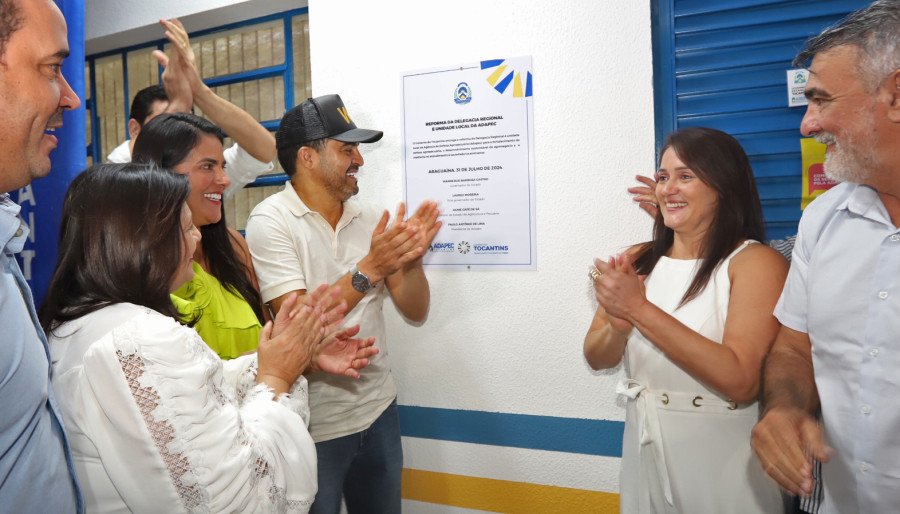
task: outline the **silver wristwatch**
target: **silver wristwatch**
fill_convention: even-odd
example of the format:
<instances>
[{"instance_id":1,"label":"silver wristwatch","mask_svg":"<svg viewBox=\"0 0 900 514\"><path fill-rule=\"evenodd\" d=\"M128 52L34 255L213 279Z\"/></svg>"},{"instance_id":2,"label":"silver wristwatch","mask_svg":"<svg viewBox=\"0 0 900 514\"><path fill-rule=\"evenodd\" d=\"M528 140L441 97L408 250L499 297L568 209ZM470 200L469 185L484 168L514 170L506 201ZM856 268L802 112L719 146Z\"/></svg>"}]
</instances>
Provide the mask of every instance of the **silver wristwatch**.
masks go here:
<instances>
[{"instance_id":1,"label":"silver wristwatch","mask_svg":"<svg viewBox=\"0 0 900 514\"><path fill-rule=\"evenodd\" d=\"M374 284L371 283L367 275L363 274L355 265L351 272L351 284L355 290L363 294L374 288Z\"/></svg>"}]
</instances>

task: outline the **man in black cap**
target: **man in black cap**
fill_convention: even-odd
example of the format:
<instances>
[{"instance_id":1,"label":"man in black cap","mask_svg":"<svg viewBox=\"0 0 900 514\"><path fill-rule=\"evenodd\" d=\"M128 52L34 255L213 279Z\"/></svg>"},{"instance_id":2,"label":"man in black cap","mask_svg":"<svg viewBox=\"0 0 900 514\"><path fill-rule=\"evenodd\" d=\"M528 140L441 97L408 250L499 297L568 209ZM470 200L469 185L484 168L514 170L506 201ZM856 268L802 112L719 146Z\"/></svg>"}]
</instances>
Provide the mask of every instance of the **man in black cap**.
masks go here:
<instances>
[{"instance_id":1,"label":"man in black cap","mask_svg":"<svg viewBox=\"0 0 900 514\"><path fill-rule=\"evenodd\" d=\"M310 431L317 446L319 490L311 513L339 513L343 495L349 512L399 513L402 452L396 401L396 387L390 373L384 335L383 301L389 294L398 311L409 321L421 324L428 313L430 294L421 259L440 227L438 204L427 200L407 220L405 204L399 204L393 223L388 226L389 212L364 206L350 198L358 193L357 173L364 162L358 144L379 141L383 132L357 128L338 95L326 95L305 101L286 113L276 135L279 162L291 180L283 191L267 198L253 210L247 224L247 237L264 301L276 312L290 293L304 294L324 282L338 286L348 306L346 325L361 325L360 336L374 336L380 351L360 373L360 380L321 374L310 375Z\"/></svg>"}]
</instances>

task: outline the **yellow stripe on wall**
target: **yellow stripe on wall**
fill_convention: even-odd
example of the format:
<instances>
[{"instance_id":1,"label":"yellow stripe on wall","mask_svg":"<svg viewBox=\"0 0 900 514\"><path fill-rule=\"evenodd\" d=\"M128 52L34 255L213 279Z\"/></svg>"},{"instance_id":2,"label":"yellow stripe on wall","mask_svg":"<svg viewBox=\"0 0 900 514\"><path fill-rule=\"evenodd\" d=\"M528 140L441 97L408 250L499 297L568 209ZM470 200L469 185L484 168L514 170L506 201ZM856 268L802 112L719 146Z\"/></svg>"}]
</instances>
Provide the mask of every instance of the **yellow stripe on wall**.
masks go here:
<instances>
[{"instance_id":1,"label":"yellow stripe on wall","mask_svg":"<svg viewBox=\"0 0 900 514\"><path fill-rule=\"evenodd\" d=\"M457 507L497 512L522 513L619 513L619 494L526 483L449 474L404 468L402 474L402 495L404 499Z\"/></svg>"}]
</instances>

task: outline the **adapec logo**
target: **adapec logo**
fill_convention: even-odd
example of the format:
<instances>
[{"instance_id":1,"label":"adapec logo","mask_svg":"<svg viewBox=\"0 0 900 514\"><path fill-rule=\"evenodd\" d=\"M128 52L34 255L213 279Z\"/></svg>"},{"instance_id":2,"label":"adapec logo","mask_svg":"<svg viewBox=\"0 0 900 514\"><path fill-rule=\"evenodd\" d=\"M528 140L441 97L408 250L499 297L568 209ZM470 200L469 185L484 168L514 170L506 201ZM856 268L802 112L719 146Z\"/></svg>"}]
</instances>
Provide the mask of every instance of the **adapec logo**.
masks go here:
<instances>
[{"instance_id":1,"label":"adapec logo","mask_svg":"<svg viewBox=\"0 0 900 514\"><path fill-rule=\"evenodd\" d=\"M455 90L454 101L458 104L466 104L470 102L472 97L471 92L469 85L465 82L460 82L457 86Z\"/></svg>"},{"instance_id":2,"label":"adapec logo","mask_svg":"<svg viewBox=\"0 0 900 514\"><path fill-rule=\"evenodd\" d=\"M471 248L470 244L466 241L461 241L457 246L459 253L464 254L468 254L471 249Z\"/></svg>"},{"instance_id":3,"label":"adapec logo","mask_svg":"<svg viewBox=\"0 0 900 514\"><path fill-rule=\"evenodd\" d=\"M432 243L429 248L431 252L438 253L444 253L453 252L456 245L451 242L441 242L439 243Z\"/></svg>"}]
</instances>

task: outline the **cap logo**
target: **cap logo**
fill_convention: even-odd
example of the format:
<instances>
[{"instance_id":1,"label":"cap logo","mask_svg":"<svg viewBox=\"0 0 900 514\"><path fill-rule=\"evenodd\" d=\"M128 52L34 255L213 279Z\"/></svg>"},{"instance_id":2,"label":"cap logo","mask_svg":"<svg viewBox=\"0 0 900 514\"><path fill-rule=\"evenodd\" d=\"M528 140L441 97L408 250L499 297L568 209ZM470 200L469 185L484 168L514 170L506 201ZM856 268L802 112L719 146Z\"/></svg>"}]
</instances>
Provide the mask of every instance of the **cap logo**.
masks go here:
<instances>
[{"instance_id":1,"label":"cap logo","mask_svg":"<svg viewBox=\"0 0 900 514\"><path fill-rule=\"evenodd\" d=\"M346 107L341 106L343 107L338 107L337 110L341 116L345 121L348 125L352 123L351 119L346 108Z\"/></svg>"}]
</instances>

